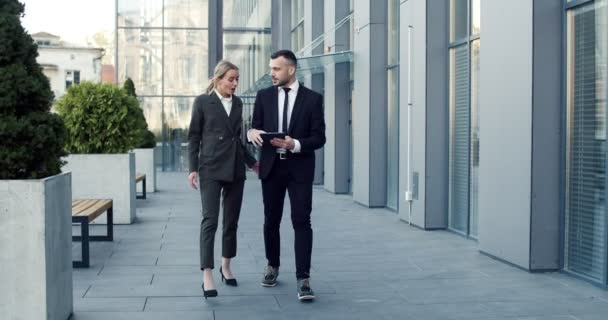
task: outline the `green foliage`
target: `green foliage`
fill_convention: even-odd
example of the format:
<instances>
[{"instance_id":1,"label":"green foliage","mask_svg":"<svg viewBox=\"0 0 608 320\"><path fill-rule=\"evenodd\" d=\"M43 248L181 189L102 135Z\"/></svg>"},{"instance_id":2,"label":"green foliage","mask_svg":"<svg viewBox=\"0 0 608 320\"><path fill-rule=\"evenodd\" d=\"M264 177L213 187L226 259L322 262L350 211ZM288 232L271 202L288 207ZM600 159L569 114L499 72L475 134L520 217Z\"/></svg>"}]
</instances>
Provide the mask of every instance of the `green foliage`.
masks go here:
<instances>
[{"instance_id":1,"label":"green foliage","mask_svg":"<svg viewBox=\"0 0 608 320\"><path fill-rule=\"evenodd\" d=\"M156 145L156 139L154 133L149 130L148 129L147 121L145 124L145 130L143 131L138 143L137 148L154 148ZM129 95L137 98L136 89L135 91L135 86L131 78L127 78L127 79L124 83L123 88ZM140 118L142 116L145 122L145 117L142 110Z\"/></svg>"},{"instance_id":2,"label":"green foliage","mask_svg":"<svg viewBox=\"0 0 608 320\"><path fill-rule=\"evenodd\" d=\"M66 133L62 120L50 111L53 94L50 88L49 82L36 61L38 54L34 41L21 25L20 20L24 12L24 5L15 0L0 0L0 179L40 179L60 173L62 164L61 157L65 155L64 144Z\"/></svg>"},{"instance_id":3,"label":"green foliage","mask_svg":"<svg viewBox=\"0 0 608 320\"><path fill-rule=\"evenodd\" d=\"M145 130L145 131L142 137L139 145L138 148L154 148L156 145L156 138L154 133L149 130Z\"/></svg>"},{"instance_id":4,"label":"green foliage","mask_svg":"<svg viewBox=\"0 0 608 320\"><path fill-rule=\"evenodd\" d=\"M88 82L84 82L78 85L71 86L63 97L56 104L57 110L66 124L68 135L66 146L67 151L73 153L124 153L138 146L146 129L146 123L142 111L136 98L129 96L125 90L110 84L96 84Z\"/></svg>"},{"instance_id":5,"label":"green foliage","mask_svg":"<svg viewBox=\"0 0 608 320\"><path fill-rule=\"evenodd\" d=\"M127 78L127 79L124 84L123 87L130 96L137 97L134 84L131 78Z\"/></svg>"}]
</instances>

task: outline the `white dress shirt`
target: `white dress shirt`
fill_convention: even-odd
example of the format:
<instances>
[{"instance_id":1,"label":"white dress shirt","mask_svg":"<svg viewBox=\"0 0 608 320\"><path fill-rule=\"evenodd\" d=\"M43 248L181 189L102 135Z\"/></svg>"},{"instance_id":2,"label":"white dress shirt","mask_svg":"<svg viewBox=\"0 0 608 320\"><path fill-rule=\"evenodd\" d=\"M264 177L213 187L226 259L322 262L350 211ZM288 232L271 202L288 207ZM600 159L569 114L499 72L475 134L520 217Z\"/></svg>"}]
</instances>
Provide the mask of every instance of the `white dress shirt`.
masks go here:
<instances>
[{"instance_id":1,"label":"white dress shirt","mask_svg":"<svg viewBox=\"0 0 608 320\"><path fill-rule=\"evenodd\" d=\"M289 125L299 87L299 83L296 79L289 87L291 89L288 94L288 114L287 121L288 125ZM278 117L279 121L278 126L278 132L287 132L287 130L283 130L282 125L283 110L283 106L285 99L285 92L282 87L278 87ZM301 152L301 145L298 139L294 139L294 149L290 151L293 153L297 153ZM286 151L281 148L277 149L278 154ZM251 128L248 132L247 137L250 143L252 140L248 134L252 130Z\"/></svg>"},{"instance_id":2,"label":"white dress shirt","mask_svg":"<svg viewBox=\"0 0 608 320\"><path fill-rule=\"evenodd\" d=\"M289 87L291 89L288 94L288 109L287 122L289 126L291 119L291 117L299 88L299 83L296 79ZM282 128L283 124L282 123L284 107L283 107L285 99L285 90L279 86L278 98L278 113L279 117L278 130L280 132L287 132L287 129ZM301 147L300 142L296 139L294 139L295 146L293 150L290 151L293 153L298 153L301 151ZM283 151L281 148L279 151Z\"/></svg>"},{"instance_id":3,"label":"white dress shirt","mask_svg":"<svg viewBox=\"0 0 608 320\"><path fill-rule=\"evenodd\" d=\"M223 97L217 89L214 89L215 94L216 93L220 100L225 110L229 117L232 107L232 96L228 97L230 98Z\"/></svg>"}]
</instances>

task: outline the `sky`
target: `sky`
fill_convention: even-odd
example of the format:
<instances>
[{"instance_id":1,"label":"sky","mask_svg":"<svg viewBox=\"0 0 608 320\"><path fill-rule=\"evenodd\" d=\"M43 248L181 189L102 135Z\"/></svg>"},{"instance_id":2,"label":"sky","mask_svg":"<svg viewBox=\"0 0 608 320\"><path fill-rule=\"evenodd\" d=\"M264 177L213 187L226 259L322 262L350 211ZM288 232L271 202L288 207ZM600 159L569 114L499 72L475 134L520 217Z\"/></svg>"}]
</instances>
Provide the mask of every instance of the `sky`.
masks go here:
<instances>
[{"instance_id":1,"label":"sky","mask_svg":"<svg viewBox=\"0 0 608 320\"><path fill-rule=\"evenodd\" d=\"M96 32L113 32L115 23L115 0L20 0L25 6L25 17L22 18L22 23L26 30L31 34L43 31L59 36L65 41L76 44L87 45L87 39L92 37Z\"/></svg>"}]
</instances>

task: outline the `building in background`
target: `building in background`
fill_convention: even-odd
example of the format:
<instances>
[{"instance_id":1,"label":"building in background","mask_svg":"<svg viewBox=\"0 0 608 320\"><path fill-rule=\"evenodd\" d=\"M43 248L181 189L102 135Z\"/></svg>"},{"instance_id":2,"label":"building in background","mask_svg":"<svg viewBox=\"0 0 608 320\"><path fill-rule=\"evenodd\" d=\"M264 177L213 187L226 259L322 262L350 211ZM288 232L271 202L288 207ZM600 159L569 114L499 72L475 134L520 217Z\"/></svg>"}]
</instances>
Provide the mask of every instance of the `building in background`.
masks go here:
<instances>
[{"instance_id":1,"label":"building in background","mask_svg":"<svg viewBox=\"0 0 608 320\"><path fill-rule=\"evenodd\" d=\"M240 84L238 94L244 99L247 119L253 102L250 88L260 76L266 73L271 46L271 0L228 1L204 0L159 0L139 1L117 0L116 73L117 83L123 83L128 76L133 80L150 128L158 137L158 167L165 171L187 171L187 133L193 101L207 87L215 65L221 58L229 59L240 67Z\"/></svg>"},{"instance_id":2,"label":"building in background","mask_svg":"<svg viewBox=\"0 0 608 320\"><path fill-rule=\"evenodd\" d=\"M599 284L608 285L608 218L606 202L607 183L606 166L607 117L608 85L608 1L604 0L568 2L565 7L566 12L564 43L563 47L566 51L562 52L564 59L560 61L561 68L551 74L561 80L562 96L560 114L552 117L552 121L563 120L560 133L562 152L560 172L562 190L563 221L558 225L563 232L563 264L564 269ZM552 72L547 65L541 72Z\"/></svg>"},{"instance_id":3,"label":"building in background","mask_svg":"<svg viewBox=\"0 0 608 320\"><path fill-rule=\"evenodd\" d=\"M77 46L63 42L59 36L44 32L40 32L32 35L32 37L38 46L38 51L39 55L37 59L38 63L42 66L44 74L48 77L56 100L64 95L68 87L74 84L78 84L82 81L102 82L102 58L106 52L101 48Z\"/></svg>"},{"instance_id":4,"label":"building in background","mask_svg":"<svg viewBox=\"0 0 608 320\"><path fill-rule=\"evenodd\" d=\"M354 201L369 207L384 207L395 211L401 219L425 230L447 229L478 242L480 252L523 269L533 271L563 270L603 286L608 286L608 209L605 204L607 186L606 165L606 113L608 66L608 0L510 2L507 6L503 2L472 0L387 0L273 1L273 49L290 48L298 52L306 84L324 94L328 137L319 174L326 190L337 193L351 193ZM351 14L350 28L343 28L341 19Z\"/></svg>"},{"instance_id":5,"label":"building in background","mask_svg":"<svg viewBox=\"0 0 608 320\"><path fill-rule=\"evenodd\" d=\"M201 93L208 83L208 23L209 17L207 0L162 0L140 1L118 0L116 16L116 56L115 69L117 83L122 83L130 77L133 81L150 129L157 135L159 143L157 158L159 169L171 171L181 171L188 167L187 160L187 135L191 106L195 97Z\"/></svg>"},{"instance_id":6,"label":"building in background","mask_svg":"<svg viewBox=\"0 0 608 320\"><path fill-rule=\"evenodd\" d=\"M208 40L208 1L196 0L187 1L177 0L136 1L120 0L117 3L116 57L115 70L117 83L122 83L128 78L132 79L150 128L157 136L160 142L157 150L158 168L167 171L182 171L187 169L187 131L190 120L190 111L195 97L201 93L208 83Z\"/></svg>"},{"instance_id":7,"label":"building in background","mask_svg":"<svg viewBox=\"0 0 608 320\"><path fill-rule=\"evenodd\" d=\"M318 153L315 181L329 192L351 195L354 201L366 207L391 209L400 219L424 230L447 229L478 243L480 252L530 272L562 270L602 286L608 286L608 208L605 203L608 186L606 171L608 48L608 0L518 1L444 0L254 0L240 1L151 0L138 2L118 0L117 76L120 83L128 76L135 80L149 122L159 135L163 150L162 167L166 170L185 170L186 134L192 102L207 84L212 68L222 57L233 61L242 69L239 93L245 100L244 126L247 130L254 92L270 84L267 72L269 53L279 49L292 49L299 56L298 77L308 86L324 95L327 143Z\"/></svg>"},{"instance_id":8,"label":"building in background","mask_svg":"<svg viewBox=\"0 0 608 320\"><path fill-rule=\"evenodd\" d=\"M225 0L217 2L218 10L223 18L219 20L215 20L218 37L222 39L219 56L236 64L240 69L240 79L237 94L243 101L243 139L247 130L251 128L251 123L253 111L253 105L256 93L260 86L267 84L269 58L272 52L271 21L271 0ZM256 153L255 146L247 145L251 152Z\"/></svg>"}]
</instances>

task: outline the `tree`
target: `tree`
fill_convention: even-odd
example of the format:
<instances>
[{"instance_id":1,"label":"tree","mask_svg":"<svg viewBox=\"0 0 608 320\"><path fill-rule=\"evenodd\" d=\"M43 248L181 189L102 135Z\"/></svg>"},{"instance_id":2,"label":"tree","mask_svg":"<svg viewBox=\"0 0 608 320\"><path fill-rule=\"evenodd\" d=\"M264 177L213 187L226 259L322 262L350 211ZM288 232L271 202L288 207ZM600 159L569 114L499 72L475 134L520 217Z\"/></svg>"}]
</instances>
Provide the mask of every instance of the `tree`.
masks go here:
<instances>
[{"instance_id":1,"label":"tree","mask_svg":"<svg viewBox=\"0 0 608 320\"><path fill-rule=\"evenodd\" d=\"M145 129L142 134L136 147L139 148L155 148L156 144L155 134L148 129L148 125L142 110L141 111L139 116L138 116L143 123ZM123 89L131 96L137 98L136 89L135 91L135 86L131 78L126 78L128 79L124 82Z\"/></svg>"},{"instance_id":2,"label":"tree","mask_svg":"<svg viewBox=\"0 0 608 320\"><path fill-rule=\"evenodd\" d=\"M129 95L134 97L137 98L137 95L135 90L135 86L131 78L127 78L127 79L124 83L123 87Z\"/></svg>"},{"instance_id":3,"label":"tree","mask_svg":"<svg viewBox=\"0 0 608 320\"><path fill-rule=\"evenodd\" d=\"M49 82L36 60L38 55L37 46L22 26L20 20L24 13L24 5L15 0L0 0L0 179L40 179L60 173L63 162L60 157L65 156L64 145L66 130L61 118L50 112L53 96Z\"/></svg>"}]
</instances>

